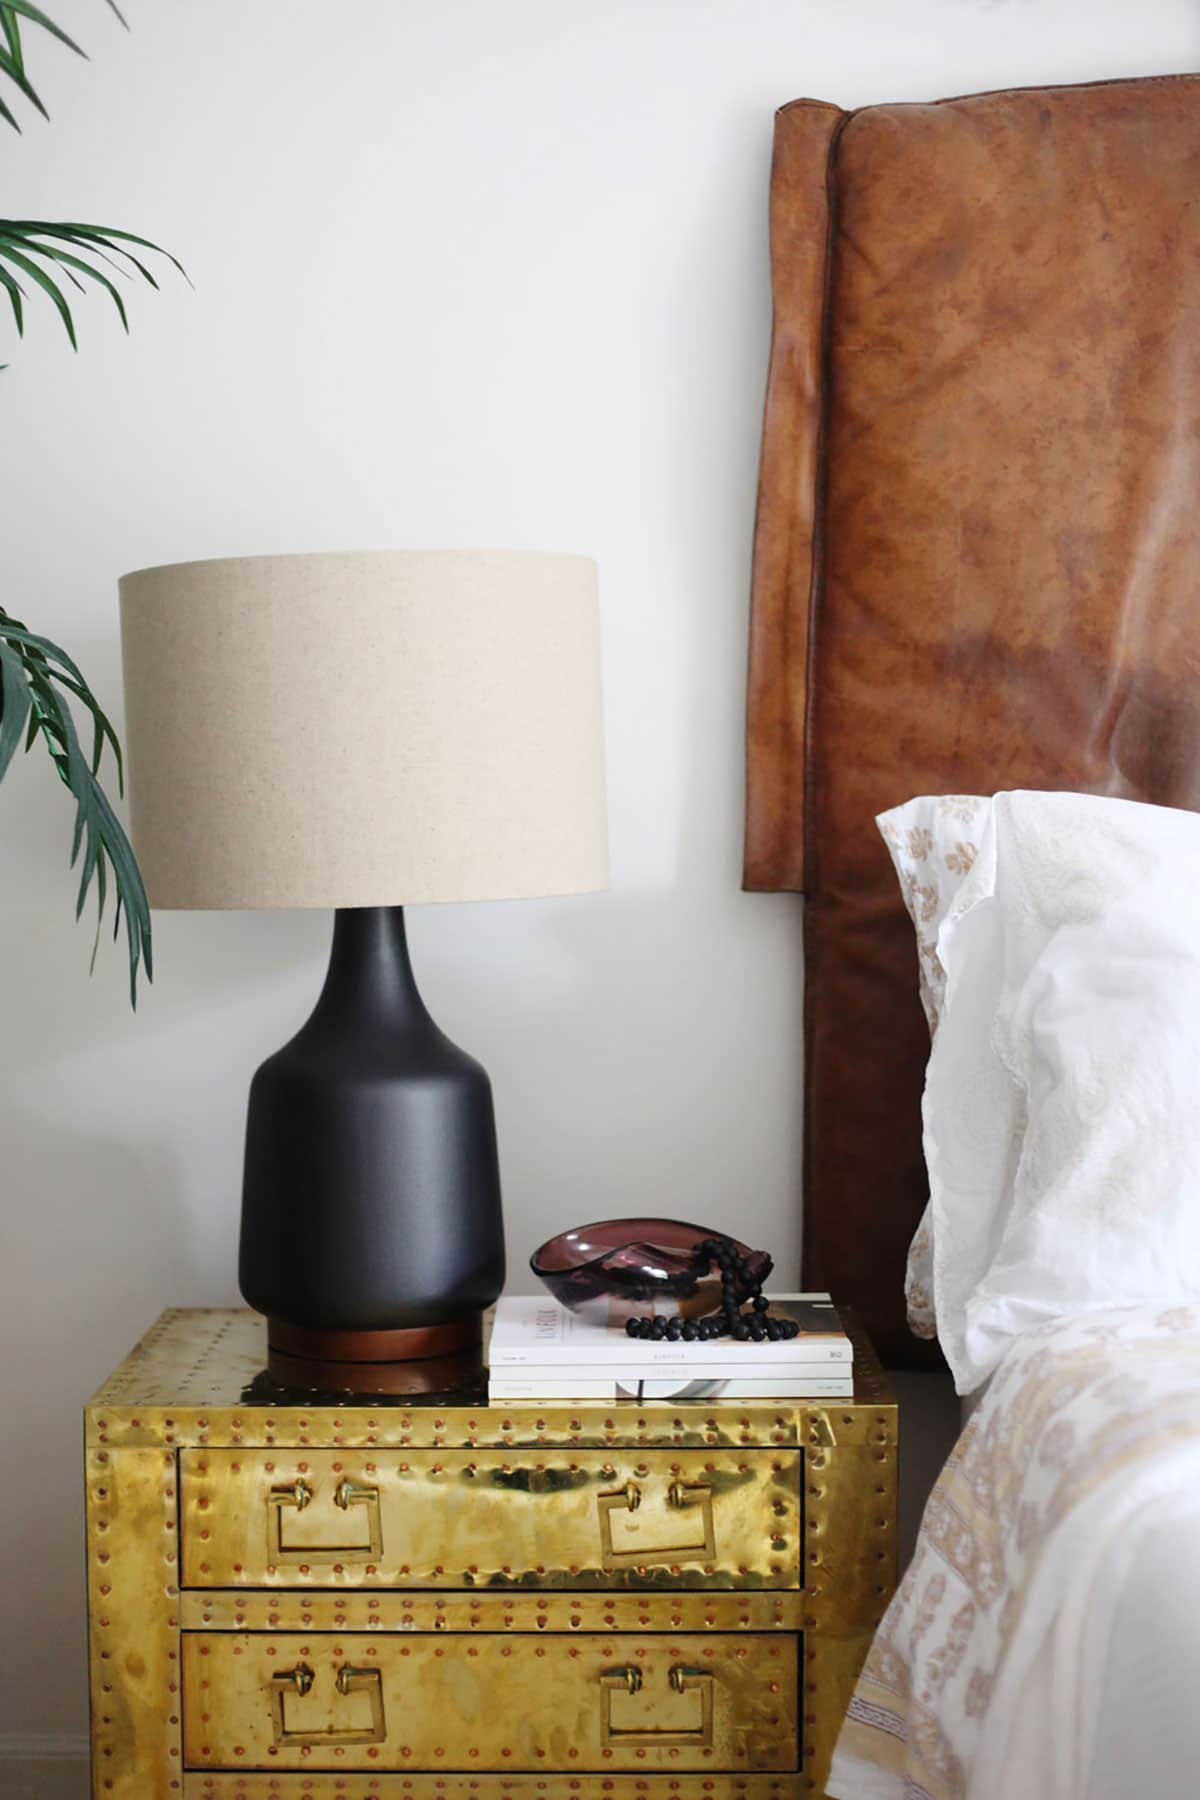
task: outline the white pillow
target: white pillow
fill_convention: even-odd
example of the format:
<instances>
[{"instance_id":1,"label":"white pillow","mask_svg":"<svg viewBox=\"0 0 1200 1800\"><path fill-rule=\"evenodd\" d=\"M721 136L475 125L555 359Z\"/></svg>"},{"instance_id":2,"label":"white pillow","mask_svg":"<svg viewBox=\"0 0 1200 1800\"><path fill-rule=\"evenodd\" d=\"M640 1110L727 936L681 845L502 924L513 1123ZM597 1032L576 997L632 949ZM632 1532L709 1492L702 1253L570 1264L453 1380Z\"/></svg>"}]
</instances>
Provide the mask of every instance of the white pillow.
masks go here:
<instances>
[{"instance_id":1,"label":"white pillow","mask_svg":"<svg viewBox=\"0 0 1200 1800\"><path fill-rule=\"evenodd\" d=\"M945 992L945 973L937 953L938 932L953 908L959 889L974 863L991 801L977 795L921 796L877 816L876 823L889 850L917 939L920 996L932 1037L936 1032ZM933 1271L932 1210L927 1206L910 1245L906 1268L905 1289L908 1324L917 1337L934 1338L937 1334Z\"/></svg>"},{"instance_id":2,"label":"white pillow","mask_svg":"<svg viewBox=\"0 0 1200 1800\"><path fill-rule=\"evenodd\" d=\"M924 1096L925 1153L930 1175L937 1330L960 1393L970 1393L987 1378L1014 1337L1037 1323L1087 1309L1136 1302L1194 1302L1200 1298L1200 816L1097 796L1016 791L994 797L972 868L961 884L936 942L947 983Z\"/></svg>"}]
</instances>

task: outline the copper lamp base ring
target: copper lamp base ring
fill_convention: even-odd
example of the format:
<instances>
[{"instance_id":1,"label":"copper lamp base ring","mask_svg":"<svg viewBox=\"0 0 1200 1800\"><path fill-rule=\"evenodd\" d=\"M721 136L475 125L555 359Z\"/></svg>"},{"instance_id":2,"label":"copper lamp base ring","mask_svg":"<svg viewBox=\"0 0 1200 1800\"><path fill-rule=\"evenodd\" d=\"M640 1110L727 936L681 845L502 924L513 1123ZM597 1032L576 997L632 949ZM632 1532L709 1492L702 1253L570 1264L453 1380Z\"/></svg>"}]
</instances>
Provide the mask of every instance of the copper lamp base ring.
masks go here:
<instances>
[{"instance_id":1,"label":"copper lamp base ring","mask_svg":"<svg viewBox=\"0 0 1200 1800\"><path fill-rule=\"evenodd\" d=\"M329 1392L412 1394L438 1392L469 1382L482 1368L482 1314L477 1315L443 1324L386 1330L323 1330L299 1327L274 1318L268 1319L268 1371L279 1385Z\"/></svg>"}]
</instances>

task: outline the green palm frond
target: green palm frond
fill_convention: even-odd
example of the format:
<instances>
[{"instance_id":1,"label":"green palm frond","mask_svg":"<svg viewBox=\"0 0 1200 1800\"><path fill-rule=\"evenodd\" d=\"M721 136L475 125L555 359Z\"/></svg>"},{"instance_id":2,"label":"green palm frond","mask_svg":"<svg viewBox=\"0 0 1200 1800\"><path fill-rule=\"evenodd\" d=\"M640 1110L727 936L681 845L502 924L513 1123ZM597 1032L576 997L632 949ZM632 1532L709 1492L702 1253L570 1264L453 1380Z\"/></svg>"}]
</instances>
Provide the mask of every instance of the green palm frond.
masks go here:
<instances>
[{"instance_id":1,"label":"green palm frond","mask_svg":"<svg viewBox=\"0 0 1200 1800\"><path fill-rule=\"evenodd\" d=\"M151 923L146 894L129 841L99 782L99 771L106 748L115 761L119 787L123 790L122 752L115 731L77 665L53 642L36 634L0 607L0 780L6 773L23 738L27 752L40 737L76 806L70 863L79 873L75 916L80 916L93 889L97 900L97 947L111 884L114 896L114 936L125 920L132 1004L136 1007L138 968L152 978ZM139 277L156 289L156 276L137 252L164 257L188 279L178 260L144 237L118 229L70 222L0 219L0 303L6 294L19 335L23 335L26 299L32 290L45 296L56 309L73 347L78 343L68 290L97 286L109 295L126 330L129 322L118 280ZM48 112L28 73L23 32L33 26L81 56L86 53L34 0L0 0L0 118L19 131L21 126L8 100L24 99L45 118ZM91 756L81 748L71 702L83 707L91 722ZM106 0L111 12L125 25L116 0Z\"/></svg>"},{"instance_id":2,"label":"green palm frond","mask_svg":"<svg viewBox=\"0 0 1200 1800\"><path fill-rule=\"evenodd\" d=\"M0 220L0 286L8 296L19 338L25 333L25 300L31 289L40 290L58 313L73 349L77 349L76 324L64 289L92 283L106 291L126 332L130 326L119 287L96 263L105 263L118 275L139 275L155 289L159 283L131 246L166 258L187 280L187 271L171 252L134 233L102 225L82 225L44 220ZM86 52L33 0L0 0L0 86L5 77L47 120L51 116L28 75L21 25L35 25L81 57ZM5 98L0 96L0 118L20 132L20 123ZM114 0L107 5L124 26L124 15Z\"/></svg>"},{"instance_id":3,"label":"green palm frond","mask_svg":"<svg viewBox=\"0 0 1200 1800\"><path fill-rule=\"evenodd\" d=\"M0 53L0 71L10 79L28 101L48 120L49 114L27 75L21 34L21 21L25 20L39 27L75 53L86 58L86 52L52 19L30 0L0 0L0 31L5 47ZM0 116L20 133L21 128L17 119L5 103L0 100ZM106 0L107 5L123 26L127 24L115 0Z\"/></svg>"},{"instance_id":4,"label":"green palm frond","mask_svg":"<svg viewBox=\"0 0 1200 1800\"><path fill-rule=\"evenodd\" d=\"M29 220L0 220L0 284L8 294L19 336L24 334L24 299L30 283L47 295L57 310L73 348L78 348L74 320L62 281L82 291L85 278L102 287L111 297L126 332L129 328L124 302L115 281L94 263L103 261L118 275L138 274L154 289L159 285L149 267L126 246L133 245L166 258L187 279L186 272L178 259L143 237L113 228ZM83 249L93 261L76 253Z\"/></svg>"},{"instance_id":5,"label":"green palm frond","mask_svg":"<svg viewBox=\"0 0 1200 1800\"><path fill-rule=\"evenodd\" d=\"M114 937L124 915L129 959L131 1004L136 1007L138 967L152 979L151 919L145 891L130 843L97 778L106 746L115 760L119 789L123 792L123 762L117 734L77 665L58 645L34 633L0 607L0 779L4 775L24 732L26 751L41 736L61 778L77 803L70 863L80 869L75 916L81 915L94 881L97 898L97 944L111 877L115 892ZM83 753L67 693L85 706L92 726L91 757Z\"/></svg>"},{"instance_id":6,"label":"green palm frond","mask_svg":"<svg viewBox=\"0 0 1200 1800\"><path fill-rule=\"evenodd\" d=\"M81 289L89 282L104 288L113 302L126 332L129 328L124 301L115 281L95 264L106 263L117 275L139 275L154 288L159 283L131 246L165 257L187 278L178 260L148 239L120 230L68 222L0 221L0 283L8 297L19 336L24 334L25 299L31 288L45 294L57 312L73 348L78 348L75 324L65 287ZM22 23L38 27L81 56L86 53L52 18L31 0L0 0L0 85L4 78L47 119L49 114L27 71ZM0 97L0 117L19 131L20 122L5 98ZM114 0L106 0L109 8L124 26L125 20Z\"/></svg>"}]
</instances>

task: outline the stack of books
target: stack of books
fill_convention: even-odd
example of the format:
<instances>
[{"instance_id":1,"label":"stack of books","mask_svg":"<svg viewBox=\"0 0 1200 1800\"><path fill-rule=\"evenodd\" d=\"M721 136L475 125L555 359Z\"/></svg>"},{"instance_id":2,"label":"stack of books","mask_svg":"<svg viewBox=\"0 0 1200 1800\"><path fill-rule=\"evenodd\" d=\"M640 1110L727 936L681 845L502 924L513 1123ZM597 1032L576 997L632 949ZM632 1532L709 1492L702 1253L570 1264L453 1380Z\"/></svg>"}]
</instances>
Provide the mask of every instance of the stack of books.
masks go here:
<instances>
[{"instance_id":1,"label":"stack of books","mask_svg":"<svg viewBox=\"0 0 1200 1800\"><path fill-rule=\"evenodd\" d=\"M498 1301L490 1343L489 1398L494 1402L633 1398L640 1402L656 1399L734 1399L851 1398L854 1391L852 1346L828 1294L770 1296L771 1312L794 1319L801 1326L798 1335L785 1341L736 1341L727 1337L707 1342L631 1339L623 1330L623 1319L609 1324L572 1313L548 1296L505 1297Z\"/></svg>"}]
</instances>

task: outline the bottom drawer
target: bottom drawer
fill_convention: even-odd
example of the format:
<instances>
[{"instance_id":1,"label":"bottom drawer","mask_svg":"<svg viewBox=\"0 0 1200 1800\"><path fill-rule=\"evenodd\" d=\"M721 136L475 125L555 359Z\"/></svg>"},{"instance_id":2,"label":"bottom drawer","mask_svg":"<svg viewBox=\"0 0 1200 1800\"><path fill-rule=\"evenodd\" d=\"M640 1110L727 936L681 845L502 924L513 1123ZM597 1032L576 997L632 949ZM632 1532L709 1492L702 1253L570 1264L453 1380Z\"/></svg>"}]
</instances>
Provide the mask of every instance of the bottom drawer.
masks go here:
<instances>
[{"instance_id":1,"label":"bottom drawer","mask_svg":"<svg viewBox=\"0 0 1200 1800\"><path fill-rule=\"evenodd\" d=\"M797 1769L798 1639L780 1635L695 1636L684 1634L446 1637L352 1633L293 1634L184 1632L182 1639L184 1763L188 1769L392 1769L470 1772L668 1770L788 1771Z\"/></svg>"}]
</instances>

